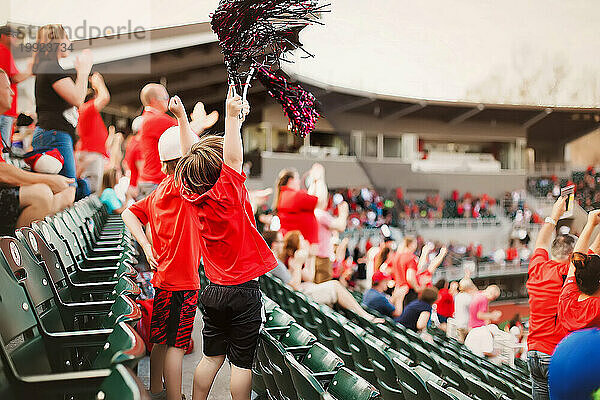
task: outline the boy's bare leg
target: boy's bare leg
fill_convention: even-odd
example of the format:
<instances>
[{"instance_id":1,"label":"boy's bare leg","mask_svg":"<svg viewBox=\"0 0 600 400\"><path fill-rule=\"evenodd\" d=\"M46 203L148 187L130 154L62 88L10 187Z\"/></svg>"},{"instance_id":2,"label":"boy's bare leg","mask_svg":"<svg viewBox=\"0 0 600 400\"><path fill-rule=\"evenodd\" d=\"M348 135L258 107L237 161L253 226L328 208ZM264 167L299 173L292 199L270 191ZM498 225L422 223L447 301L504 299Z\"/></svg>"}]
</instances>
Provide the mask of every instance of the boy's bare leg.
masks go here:
<instances>
[{"instance_id":1,"label":"boy's bare leg","mask_svg":"<svg viewBox=\"0 0 600 400\"><path fill-rule=\"evenodd\" d=\"M182 366L185 349L169 346L166 350L164 361L164 368L163 372L167 395L167 400L181 400L182 396Z\"/></svg>"},{"instance_id":2,"label":"boy's bare leg","mask_svg":"<svg viewBox=\"0 0 600 400\"><path fill-rule=\"evenodd\" d=\"M195 370L194 376L192 400L206 400L211 388L216 375L223 364L226 356L204 356L198 364Z\"/></svg>"},{"instance_id":3,"label":"boy's bare leg","mask_svg":"<svg viewBox=\"0 0 600 400\"><path fill-rule=\"evenodd\" d=\"M250 369L239 368L232 364L231 368L230 387L231 392L232 400L250 400L251 394L252 378L252 374Z\"/></svg>"},{"instance_id":4,"label":"boy's bare leg","mask_svg":"<svg viewBox=\"0 0 600 400\"><path fill-rule=\"evenodd\" d=\"M153 395L159 393L163 391L163 373L165 361L167 346L162 344L154 344L151 352L150 359L150 391Z\"/></svg>"}]
</instances>

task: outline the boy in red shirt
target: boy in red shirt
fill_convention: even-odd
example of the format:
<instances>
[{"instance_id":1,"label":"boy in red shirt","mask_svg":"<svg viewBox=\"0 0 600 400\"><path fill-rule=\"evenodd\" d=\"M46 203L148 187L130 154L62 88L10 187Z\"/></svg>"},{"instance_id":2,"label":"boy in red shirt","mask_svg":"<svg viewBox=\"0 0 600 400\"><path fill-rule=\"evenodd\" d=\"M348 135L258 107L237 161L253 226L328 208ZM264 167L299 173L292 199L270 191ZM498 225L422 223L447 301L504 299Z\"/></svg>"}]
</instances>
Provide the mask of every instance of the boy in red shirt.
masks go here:
<instances>
[{"instance_id":1,"label":"boy in red shirt","mask_svg":"<svg viewBox=\"0 0 600 400\"><path fill-rule=\"evenodd\" d=\"M203 344L205 357L199 362L194 375L193 400L206 399L214 379L226 356L232 364L230 388L233 400L250 399L251 383L251 369L257 345L262 318L262 301L257 278L274 268L277 264L275 257L256 228L248 193L244 184L246 177L242 172L243 152L240 130L243 119L249 110L249 105L230 87L226 102L225 137L209 135L203 136L197 144L193 144L193 135L183 106L177 97L171 98L170 109L177 117L179 122L183 157L177 167L176 176L182 195L193 209L194 217L200 232L197 240L202 253L206 276L211 283L202 291L201 300L205 310L204 317Z\"/></svg>"},{"instance_id":2,"label":"boy in red shirt","mask_svg":"<svg viewBox=\"0 0 600 400\"><path fill-rule=\"evenodd\" d=\"M155 291L151 323L150 342L154 343L150 359L150 389L153 398L160 399L181 400L182 360L189 344L198 300L199 279L198 270L201 254L198 239L199 233L190 204L182 199L174 177L175 168L181 156L181 148L179 142L179 128L173 127L165 130L158 143L158 150L163 172L167 176L148 197L134 204L122 213L122 217L131 232L141 246L154 273L152 281ZM151 244L142 228L149 223L152 240ZM163 390L163 377L166 390Z\"/></svg>"}]
</instances>

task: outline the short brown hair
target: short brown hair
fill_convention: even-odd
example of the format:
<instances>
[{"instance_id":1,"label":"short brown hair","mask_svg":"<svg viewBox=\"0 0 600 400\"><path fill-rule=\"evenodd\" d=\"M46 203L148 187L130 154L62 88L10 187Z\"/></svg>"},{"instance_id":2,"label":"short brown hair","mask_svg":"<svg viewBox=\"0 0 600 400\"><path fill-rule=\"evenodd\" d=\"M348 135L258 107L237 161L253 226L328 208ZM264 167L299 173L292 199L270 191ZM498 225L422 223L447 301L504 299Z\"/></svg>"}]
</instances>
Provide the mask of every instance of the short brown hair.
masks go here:
<instances>
[{"instance_id":1,"label":"short brown hair","mask_svg":"<svg viewBox=\"0 0 600 400\"><path fill-rule=\"evenodd\" d=\"M175 159L166 161L162 161L166 168L166 173L167 175L171 175L175 174L177 165L181 159L182 158L179 158Z\"/></svg>"},{"instance_id":2,"label":"short brown hair","mask_svg":"<svg viewBox=\"0 0 600 400\"><path fill-rule=\"evenodd\" d=\"M424 288L419 297L423 301L431 305L437 301L438 295L438 289L434 287L427 287L425 288Z\"/></svg>"},{"instance_id":3,"label":"short brown hair","mask_svg":"<svg viewBox=\"0 0 600 400\"><path fill-rule=\"evenodd\" d=\"M219 178L221 172L223 161L223 137L212 135L205 135L195 144L191 148L190 153L182 157L177 165L175 173L175 177L177 181L185 186L190 190L198 194L202 194L211 189Z\"/></svg>"}]
</instances>

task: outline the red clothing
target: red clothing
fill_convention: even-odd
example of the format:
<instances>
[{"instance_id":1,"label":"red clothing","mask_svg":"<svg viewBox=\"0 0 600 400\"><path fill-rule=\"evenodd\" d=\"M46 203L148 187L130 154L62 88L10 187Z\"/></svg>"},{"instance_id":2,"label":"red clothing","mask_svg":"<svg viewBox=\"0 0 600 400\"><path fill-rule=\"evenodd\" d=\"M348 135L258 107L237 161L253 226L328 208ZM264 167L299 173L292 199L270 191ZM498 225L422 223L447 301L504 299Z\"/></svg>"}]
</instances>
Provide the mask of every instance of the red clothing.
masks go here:
<instances>
[{"instance_id":1,"label":"red clothing","mask_svg":"<svg viewBox=\"0 0 600 400\"><path fill-rule=\"evenodd\" d=\"M563 284L563 276L567 275L568 263L560 263L549 259L548 253L545 249L537 248L530 259L528 271L529 276L526 285L529 296L530 313L528 343L528 350L536 350L551 355L554 351L555 347L566 334L557 322L559 298Z\"/></svg>"},{"instance_id":2,"label":"red clothing","mask_svg":"<svg viewBox=\"0 0 600 400\"><path fill-rule=\"evenodd\" d=\"M488 312L489 308L489 300L482 291L481 291L474 295L469 308L469 329L480 327L485 325L485 320L480 319L478 316L479 312Z\"/></svg>"},{"instance_id":3,"label":"red clothing","mask_svg":"<svg viewBox=\"0 0 600 400\"><path fill-rule=\"evenodd\" d=\"M446 288L439 289L438 299L435 304L437 305L437 313L442 316L447 317L452 317L454 313L454 301L453 297Z\"/></svg>"},{"instance_id":4,"label":"red clothing","mask_svg":"<svg viewBox=\"0 0 600 400\"><path fill-rule=\"evenodd\" d=\"M568 278L560 294L558 315L559 323L566 331L570 332L581 329L595 327L600 329L600 297L589 297L584 300L579 301L579 297L582 293L579 290L575 282L575 277Z\"/></svg>"},{"instance_id":5,"label":"red clothing","mask_svg":"<svg viewBox=\"0 0 600 400\"><path fill-rule=\"evenodd\" d=\"M518 251L515 247L511 247L506 250L506 260L509 261L515 260L518 256Z\"/></svg>"},{"instance_id":6,"label":"red clothing","mask_svg":"<svg viewBox=\"0 0 600 400\"><path fill-rule=\"evenodd\" d=\"M200 285L198 271L200 260L199 231L195 222L195 215L192 205L182 199L173 175L168 175L148 197L132 205L129 209L144 225L150 223L153 247L158 256L158 267L153 276L152 284L160 289L172 291L187 290L198 290Z\"/></svg>"},{"instance_id":7,"label":"red clothing","mask_svg":"<svg viewBox=\"0 0 600 400\"><path fill-rule=\"evenodd\" d=\"M259 277L277 266L277 262L273 254L256 228L254 216L249 200L249 194L244 184L246 177L244 173L239 173L227 165L223 163L219 178L213 187L201 195L194 193L182 186L181 190L182 196L193 205L193 213L200 232L195 244L202 252L206 276L213 283L221 285L238 285Z\"/></svg>"},{"instance_id":8,"label":"red clothing","mask_svg":"<svg viewBox=\"0 0 600 400\"><path fill-rule=\"evenodd\" d=\"M139 134L131 138L127 145L125 154L124 159L130 171L130 180L129 185L136 188L139 176L139 171L137 166L137 162L143 159L141 151L140 140Z\"/></svg>"},{"instance_id":9,"label":"red clothing","mask_svg":"<svg viewBox=\"0 0 600 400\"><path fill-rule=\"evenodd\" d=\"M432 274L429 270L425 269L426 270L417 273L416 277L418 285L421 286L431 287L433 286L432 281Z\"/></svg>"},{"instance_id":10,"label":"red clothing","mask_svg":"<svg viewBox=\"0 0 600 400\"><path fill-rule=\"evenodd\" d=\"M19 71L16 66L13 56L10 49L6 46L0 43L0 69L3 69L7 74L10 80L12 81L13 76L19 73ZM11 88L14 93L11 108L3 114L8 116L15 117L17 116L16 108L17 106L17 84L11 82Z\"/></svg>"},{"instance_id":11,"label":"red clothing","mask_svg":"<svg viewBox=\"0 0 600 400\"><path fill-rule=\"evenodd\" d=\"M418 259L413 253L402 252L404 253L397 253L392 262L392 267L394 279L397 287L408 285L406 278L406 272L410 269L417 271Z\"/></svg>"},{"instance_id":12,"label":"red clothing","mask_svg":"<svg viewBox=\"0 0 600 400\"><path fill-rule=\"evenodd\" d=\"M108 136L108 132L103 120L92 99L82 105L79 109L79 116L77 129L80 139L80 150L83 151L99 153L107 157L109 157L106 147L106 143Z\"/></svg>"},{"instance_id":13,"label":"red clothing","mask_svg":"<svg viewBox=\"0 0 600 400\"><path fill-rule=\"evenodd\" d=\"M277 206L277 213L281 223L281 231L284 236L288 231L299 230L305 239L312 244L319 242L318 230L319 226L315 216L314 211L318 201L318 197L310 195L306 191L292 189L284 185L280 190L279 198Z\"/></svg>"},{"instance_id":14,"label":"red clothing","mask_svg":"<svg viewBox=\"0 0 600 400\"><path fill-rule=\"evenodd\" d=\"M165 176L161 170L161 164L158 151L158 142L160 137L165 130L173 126L177 126L177 119L150 107L146 107L142 115L143 122L139 133L141 149L144 160L144 165L139 177L140 181L152 183L160 183Z\"/></svg>"}]
</instances>

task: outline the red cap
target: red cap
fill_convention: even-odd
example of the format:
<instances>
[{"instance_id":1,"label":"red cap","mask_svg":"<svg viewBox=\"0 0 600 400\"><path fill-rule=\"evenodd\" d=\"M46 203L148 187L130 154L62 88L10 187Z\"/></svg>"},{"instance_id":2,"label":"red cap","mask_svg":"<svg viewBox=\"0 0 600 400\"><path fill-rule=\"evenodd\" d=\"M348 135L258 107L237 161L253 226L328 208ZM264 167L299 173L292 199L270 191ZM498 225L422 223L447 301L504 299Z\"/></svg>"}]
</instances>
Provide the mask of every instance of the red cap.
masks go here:
<instances>
[{"instance_id":1,"label":"red cap","mask_svg":"<svg viewBox=\"0 0 600 400\"><path fill-rule=\"evenodd\" d=\"M390 280L391 278L390 276L380 271L377 271L373 274L372 279L372 284L375 285L384 280Z\"/></svg>"}]
</instances>

